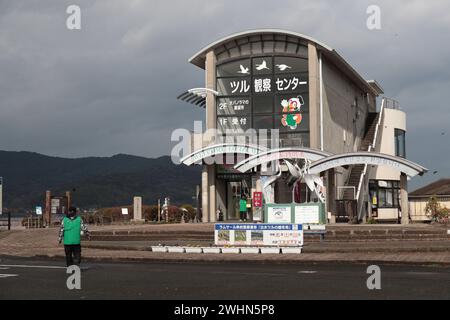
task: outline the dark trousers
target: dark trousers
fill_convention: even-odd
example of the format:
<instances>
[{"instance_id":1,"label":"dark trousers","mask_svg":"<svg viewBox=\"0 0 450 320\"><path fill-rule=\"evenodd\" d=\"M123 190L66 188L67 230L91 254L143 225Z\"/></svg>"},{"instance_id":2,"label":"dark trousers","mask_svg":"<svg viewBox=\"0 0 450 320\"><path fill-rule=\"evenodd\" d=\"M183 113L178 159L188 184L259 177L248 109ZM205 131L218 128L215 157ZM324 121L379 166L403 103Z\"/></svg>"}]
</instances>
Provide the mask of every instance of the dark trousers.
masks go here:
<instances>
[{"instance_id":1,"label":"dark trousers","mask_svg":"<svg viewBox=\"0 0 450 320\"><path fill-rule=\"evenodd\" d=\"M240 220L246 220L247 218L247 212L245 211L240 211Z\"/></svg>"},{"instance_id":2,"label":"dark trousers","mask_svg":"<svg viewBox=\"0 0 450 320\"><path fill-rule=\"evenodd\" d=\"M75 265L79 266L81 262L81 245L79 244L77 245L64 245L65 252L66 258L66 263L67 267L74 265Z\"/></svg>"}]
</instances>

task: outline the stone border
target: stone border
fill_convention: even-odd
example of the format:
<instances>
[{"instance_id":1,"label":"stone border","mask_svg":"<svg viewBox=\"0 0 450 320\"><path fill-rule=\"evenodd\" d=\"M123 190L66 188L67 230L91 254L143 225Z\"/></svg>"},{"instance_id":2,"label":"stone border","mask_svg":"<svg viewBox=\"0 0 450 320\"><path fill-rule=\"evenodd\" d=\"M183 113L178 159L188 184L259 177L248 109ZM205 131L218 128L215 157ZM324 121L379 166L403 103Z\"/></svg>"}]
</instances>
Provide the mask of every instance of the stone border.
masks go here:
<instances>
[{"instance_id":1,"label":"stone border","mask_svg":"<svg viewBox=\"0 0 450 320\"><path fill-rule=\"evenodd\" d=\"M172 246L151 246L149 251L157 253L172 253L195 254L302 254L302 247L206 247Z\"/></svg>"}]
</instances>

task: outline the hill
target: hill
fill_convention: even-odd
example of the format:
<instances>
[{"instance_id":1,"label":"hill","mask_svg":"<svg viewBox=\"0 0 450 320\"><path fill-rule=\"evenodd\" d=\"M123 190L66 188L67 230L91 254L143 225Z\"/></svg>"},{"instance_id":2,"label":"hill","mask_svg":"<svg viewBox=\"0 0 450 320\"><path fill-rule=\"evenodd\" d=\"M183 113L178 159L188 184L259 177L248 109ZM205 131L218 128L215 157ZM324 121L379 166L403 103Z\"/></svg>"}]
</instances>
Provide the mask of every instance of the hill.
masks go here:
<instances>
[{"instance_id":1,"label":"hill","mask_svg":"<svg viewBox=\"0 0 450 320\"><path fill-rule=\"evenodd\" d=\"M188 167L181 165L175 165L168 156L153 159L142 157L121 154L110 157L93 157L73 159L46 156L41 154L29 152L22 152L0 151L0 174L3 178L3 206L7 208L16 208L31 209L38 205L44 205L46 190L51 190L56 195L63 195L66 190L73 190L73 204L83 208L117 206L132 203L132 197L136 195L142 196L145 204L155 204L158 198L169 196L174 204L192 203L196 185L200 183L200 166Z\"/></svg>"}]
</instances>

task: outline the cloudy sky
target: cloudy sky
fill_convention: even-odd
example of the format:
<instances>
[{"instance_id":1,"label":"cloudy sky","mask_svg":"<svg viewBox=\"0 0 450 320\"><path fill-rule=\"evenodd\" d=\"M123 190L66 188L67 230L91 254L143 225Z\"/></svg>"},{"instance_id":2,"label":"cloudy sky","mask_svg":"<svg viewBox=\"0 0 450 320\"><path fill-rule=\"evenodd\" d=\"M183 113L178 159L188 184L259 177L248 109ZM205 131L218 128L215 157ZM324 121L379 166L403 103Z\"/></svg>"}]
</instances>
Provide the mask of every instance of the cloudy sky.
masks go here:
<instances>
[{"instance_id":1,"label":"cloudy sky","mask_svg":"<svg viewBox=\"0 0 450 320\"><path fill-rule=\"evenodd\" d=\"M420 185L440 177L450 177L450 115L448 103L450 96L450 2L446 0L346 1L307 1L163 0L69 0L0 0L0 150L23 150L64 157L106 156L123 153L153 157L168 154L171 148L170 135L174 128L192 128L192 122L202 118L201 109L176 101L177 95L187 89L203 84L202 70L187 63L187 59L207 44L226 35L247 29L262 28L282 28L309 35L334 48L367 79L377 79L386 91L386 96L399 100L408 117L407 153L409 158L422 164L432 170L428 177L414 180L412 185ZM372 3L381 7L382 30L371 31L366 28L366 9ZM81 6L81 30L75 31L66 29L66 8L73 4Z\"/></svg>"}]
</instances>

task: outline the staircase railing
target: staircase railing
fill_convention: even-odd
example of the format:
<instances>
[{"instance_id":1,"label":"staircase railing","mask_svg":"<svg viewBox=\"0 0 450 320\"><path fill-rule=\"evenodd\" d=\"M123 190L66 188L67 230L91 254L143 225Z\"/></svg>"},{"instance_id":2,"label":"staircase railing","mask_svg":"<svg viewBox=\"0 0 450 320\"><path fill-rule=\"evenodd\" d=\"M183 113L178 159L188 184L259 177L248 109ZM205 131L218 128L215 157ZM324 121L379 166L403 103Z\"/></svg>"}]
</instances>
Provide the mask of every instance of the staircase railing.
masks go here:
<instances>
[{"instance_id":1,"label":"staircase railing","mask_svg":"<svg viewBox=\"0 0 450 320\"><path fill-rule=\"evenodd\" d=\"M364 202L362 197L367 191L367 177L368 165L365 163L363 172L362 172L358 186L356 197L358 205L357 211L358 213L358 220L362 219ZM380 127L383 121L384 114L384 110L386 106L387 99L383 98L381 106L378 120L376 125L374 137L372 142L369 146L367 151L370 152L375 149L378 141L378 134L380 130Z\"/></svg>"}]
</instances>

